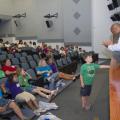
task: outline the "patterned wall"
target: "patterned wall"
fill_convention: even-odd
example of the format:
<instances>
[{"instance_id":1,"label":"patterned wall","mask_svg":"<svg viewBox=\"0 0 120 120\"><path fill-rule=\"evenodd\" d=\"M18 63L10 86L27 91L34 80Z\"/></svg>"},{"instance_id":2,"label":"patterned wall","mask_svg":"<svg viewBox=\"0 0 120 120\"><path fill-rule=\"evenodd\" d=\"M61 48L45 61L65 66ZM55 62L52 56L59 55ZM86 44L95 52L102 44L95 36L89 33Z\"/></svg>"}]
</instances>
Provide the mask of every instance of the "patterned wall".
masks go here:
<instances>
[{"instance_id":1,"label":"patterned wall","mask_svg":"<svg viewBox=\"0 0 120 120\"><path fill-rule=\"evenodd\" d=\"M63 0L63 7L64 23L64 37L65 43L74 43L85 45L89 45L87 46L91 45L91 1L89 0Z\"/></svg>"}]
</instances>

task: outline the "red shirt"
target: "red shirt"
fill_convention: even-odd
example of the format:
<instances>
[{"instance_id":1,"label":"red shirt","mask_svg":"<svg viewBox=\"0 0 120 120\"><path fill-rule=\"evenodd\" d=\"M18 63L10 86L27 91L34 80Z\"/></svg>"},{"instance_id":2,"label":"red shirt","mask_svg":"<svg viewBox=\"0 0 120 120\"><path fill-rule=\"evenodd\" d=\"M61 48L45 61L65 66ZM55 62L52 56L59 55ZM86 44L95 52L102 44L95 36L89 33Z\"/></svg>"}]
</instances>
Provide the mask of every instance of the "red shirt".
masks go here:
<instances>
[{"instance_id":1,"label":"red shirt","mask_svg":"<svg viewBox=\"0 0 120 120\"><path fill-rule=\"evenodd\" d=\"M16 71L16 67L14 66L3 66L2 69L4 72L8 71L12 72Z\"/></svg>"}]
</instances>

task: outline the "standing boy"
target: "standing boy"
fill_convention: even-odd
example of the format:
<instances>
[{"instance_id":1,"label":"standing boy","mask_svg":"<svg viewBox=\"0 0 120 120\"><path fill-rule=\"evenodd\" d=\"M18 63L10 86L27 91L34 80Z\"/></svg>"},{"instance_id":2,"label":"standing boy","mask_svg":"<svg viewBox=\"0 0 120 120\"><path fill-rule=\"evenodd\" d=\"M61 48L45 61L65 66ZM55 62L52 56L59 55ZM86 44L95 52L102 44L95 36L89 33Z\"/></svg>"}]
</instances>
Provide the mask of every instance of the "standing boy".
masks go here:
<instances>
[{"instance_id":1,"label":"standing boy","mask_svg":"<svg viewBox=\"0 0 120 120\"><path fill-rule=\"evenodd\" d=\"M95 74L96 70L96 69L101 68L109 68L109 66L107 65L100 65L93 63L92 64L93 60L92 55L90 53L86 53L83 55L83 59L84 59L86 63L81 66L80 75L81 90L80 91L82 99L82 108L86 110L89 110L91 106L90 105L88 99L89 101L89 97L91 93L91 90L94 79Z\"/></svg>"}]
</instances>

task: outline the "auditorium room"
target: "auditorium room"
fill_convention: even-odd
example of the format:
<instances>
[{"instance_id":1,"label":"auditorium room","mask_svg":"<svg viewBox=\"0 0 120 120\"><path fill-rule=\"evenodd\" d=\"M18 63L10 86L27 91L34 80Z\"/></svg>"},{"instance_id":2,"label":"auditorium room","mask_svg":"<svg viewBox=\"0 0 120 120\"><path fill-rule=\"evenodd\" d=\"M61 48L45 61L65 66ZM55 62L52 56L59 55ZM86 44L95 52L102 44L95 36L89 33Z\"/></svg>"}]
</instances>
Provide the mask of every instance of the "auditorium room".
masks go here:
<instances>
[{"instance_id":1,"label":"auditorium room","mask_svg":"<svg viewBox=\"0 0 120 120\"><path fill-rule=\"evenodd\" d=\"M120 0L0 0L0 120L120 120L120 46Z\"/></svg>"}]
</instances>

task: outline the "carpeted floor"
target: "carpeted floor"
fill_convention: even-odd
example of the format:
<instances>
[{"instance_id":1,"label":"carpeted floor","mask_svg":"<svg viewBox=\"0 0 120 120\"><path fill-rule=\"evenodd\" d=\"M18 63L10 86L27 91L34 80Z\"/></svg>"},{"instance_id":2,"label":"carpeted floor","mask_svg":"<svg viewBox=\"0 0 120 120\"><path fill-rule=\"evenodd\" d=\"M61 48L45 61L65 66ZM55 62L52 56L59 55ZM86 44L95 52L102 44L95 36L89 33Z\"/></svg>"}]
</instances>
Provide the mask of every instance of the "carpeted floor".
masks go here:
<instances>
[{"instance_id":1,"label":"carpeted floor","mask_svg":"<svg viewBox=\"0 0 120 120\"><path fill-rule=\"evenodd\" d=\"M102 69L100 70L98 70L96 75L95 80L92 91L92 96L91 94L90 100L93 106L93 107L92 111L87 111L87 112L82 110L81 105L80 94L79 96L80 90L79 80L74 83L61 93L54 101L59 106L59 110L53 111L51 112L54 114L64 120L109 120L109 97L108 84L109 80L108 75L108 70Z\"/></svg>"}]
</instances>

